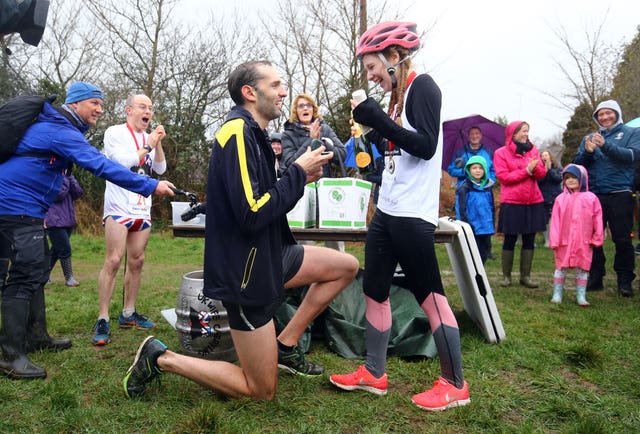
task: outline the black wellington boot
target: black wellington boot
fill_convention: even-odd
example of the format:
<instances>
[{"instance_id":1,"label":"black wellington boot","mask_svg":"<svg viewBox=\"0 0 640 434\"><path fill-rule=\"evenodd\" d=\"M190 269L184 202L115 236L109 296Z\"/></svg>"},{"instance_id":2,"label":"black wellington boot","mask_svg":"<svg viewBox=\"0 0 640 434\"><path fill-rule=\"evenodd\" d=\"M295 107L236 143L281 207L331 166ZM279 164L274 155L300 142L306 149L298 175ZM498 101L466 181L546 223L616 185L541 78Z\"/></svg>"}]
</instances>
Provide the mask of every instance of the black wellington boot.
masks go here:
<instances>
[{"instance_id":1,"label":"black wellington boot","mask_svg":"<svg viewBox=\"0 0 640 434\"><path fill-rule=\"evenodd\" d=\"M29 312L30 301L13 298L3 298L1 308L3 337L1 345L3 354L0 360L0 372L14 379L37 379L46 377L46 370L30 361L26 354L26 334Z\"/></svg>"},{"instance_id":2,"label":"black wellington boot","mask_svg":"<svg viewBox=\"0 0 640 434\"><path fill-rule=\"evenodd\" d=\"M27 353L39 350L44 350L61 351L69 348L73 345L71 339L67 338L63 338L57 339L53 338L49 335L47 329L45 300L44 289L42 286L33 296L30 305L26 345L26 349Z\"/></svg>"}]
</instances>

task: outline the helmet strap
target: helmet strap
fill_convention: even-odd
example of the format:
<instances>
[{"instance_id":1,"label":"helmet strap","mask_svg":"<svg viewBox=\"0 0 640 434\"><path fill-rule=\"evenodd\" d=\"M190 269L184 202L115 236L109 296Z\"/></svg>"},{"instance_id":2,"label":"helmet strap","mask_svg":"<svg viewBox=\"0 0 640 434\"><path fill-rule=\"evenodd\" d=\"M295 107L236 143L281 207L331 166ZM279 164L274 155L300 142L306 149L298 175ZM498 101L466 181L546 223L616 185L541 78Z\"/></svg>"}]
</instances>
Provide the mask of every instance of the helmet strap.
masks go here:
<instances>
[{"instance_id":1,"label":"helmet strap","mask_svg":"<svg viewBox=\"0 0 640 434\"><path fill-rule=\"evenodd\" d=\"M377 52L377 54L380 59L383 63L386 68L391 80L392 85L392 89L397 87L397 79L395 75L396 70L396 66L391 66L384 55L383 56L382 52Z\"/></svg>"},{"instance_id":2,"label":"helmet strap","mask_svg":"<svg viewBox=\"0 0 640 434\"><path fill-rule=\"evenodd\" d=\"M395 75L398 66L407 60L413 58L417 51L413 51L412 53L405 57L401 60L395 65L391 66L382 52L377 52L378 56L383 63L386 68L389 75L391 79L392 84L392 88L397 88L397 79Z\"/></svg>"}]
</instances>

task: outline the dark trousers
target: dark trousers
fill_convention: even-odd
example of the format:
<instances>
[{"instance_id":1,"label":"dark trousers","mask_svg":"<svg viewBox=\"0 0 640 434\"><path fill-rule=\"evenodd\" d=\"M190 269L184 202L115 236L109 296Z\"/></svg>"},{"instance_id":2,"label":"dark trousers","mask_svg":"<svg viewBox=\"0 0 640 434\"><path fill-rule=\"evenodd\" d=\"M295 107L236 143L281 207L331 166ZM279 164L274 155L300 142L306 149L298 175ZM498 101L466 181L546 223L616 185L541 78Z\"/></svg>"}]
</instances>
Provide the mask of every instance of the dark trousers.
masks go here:
<instances>
[{"instance_id":1,"label":"dark trousers","mask_svg":"<svg viewBox=\"0 0 640 434\"><path fill-rule=\"evenodd\" d=\"M603 194L597 194L603 213L603 222L605 229L608 224L615 247L614 270L616 271L618 284L632 282L635 277L635 258L631 235L632 234L635 203L631 191ZM602 278L606 273L605 268L606 258L602 247L593 248L593 258L590 273L593 279Z\"/></svg>"},{"instance_id":2,"label":"dark trousers","mask_svg":"<svg viewBox=\"0 0 640 434\"><path fill-rule=\"evenodd\" d=\"M485 234L481 235L474 235L474 236L478 249L481 259L483 265L485 264L489 254L491 250L491 234Z\"/></svg>"},{"instance_id":3,"label":"dark trousers","mask_svg":"<svg viewBox=\"0 0 640 434\"><path fill-rule=\"evenodd\" d=\"M47 229L47 233L51 242L51 248L50 252L51 258L51 263L54 264L59 259L65 259L71 257L72 253L70 238L73 228L69 227L51 227Z\"/></svg>"},{"instance_id":4,"label":"dark trousers","mask_svg":"<svg viewBox=\"0 0 640 434\"><path fill-rule=\"evenodd\" d=\"M8 270L9 265L10 249L10 243L4 237L0 236L0 292L3 289Z\"/></svg>"},{"instance_id":5,"label":"dark trousers","mask_svg":"<svg viewBox=\"0 0 640 434\"><path fill-rule=\"evenodd\" d=\"M13 298L30 300L35 292L46 283L49 273L49 254L44 232L42 219L19 216L0 216L0 237L2 245L7 243L10 247L9 252L10 265L7 278L2 293L2 298Z\"/></svg>"}]
</instances>

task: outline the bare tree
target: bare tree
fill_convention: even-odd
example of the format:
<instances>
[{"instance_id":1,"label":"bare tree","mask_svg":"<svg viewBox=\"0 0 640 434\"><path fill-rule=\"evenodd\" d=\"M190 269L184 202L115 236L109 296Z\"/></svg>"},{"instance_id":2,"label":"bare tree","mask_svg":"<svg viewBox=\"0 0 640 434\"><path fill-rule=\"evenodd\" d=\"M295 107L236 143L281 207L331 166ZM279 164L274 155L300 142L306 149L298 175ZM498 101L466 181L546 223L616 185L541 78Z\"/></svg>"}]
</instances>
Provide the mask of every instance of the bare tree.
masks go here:
<instances>
[{"instance_id":1,"label":"bare tree","mask_svg":"<svg viewBox=\"0 0 640 434\"><path fill-rule=\"evenodd\" d=\"M640 75L640 27L638 27L637 32L633 40L625 47L619 67L618 72L614 80L614 87L612 91L612 95L620 104L623 112L624 118L628 120L640 116L640 81L638 78Z\"/></svg>"},{"instance_id":2,"label":"bare tree","mask_svg":"<svg viewBox=\"0 0 640 434\"><path fill-rule=\"evenodd\" d=\"M273 51L273 57L279 66L283 68L284 78L289 90L288 103L285 107L289 107L296 94L305 93L313 96L321 106L325 118L333 127L339 137L349 137L350 97L352 91L366 85L361 66L355 55L357 42L360 36L363 19L361 15L364 11L374 22L382 20L383 13L387 10L386 1L378 2L373 10L367 10L369 3L359 0L321 0L310 3L304 8L300 8L298 3L293 0L280 0L276 17L264 17L263 19ZM382 93L376 89L375 96L382 97ZM275 127L281 129L281 123Z\"/></svg>"},{"instance_id":3,"label":"bare tree","mask_svg":"<svg viewBox=\"0 0 640 434\"><path fill-rule=\"evenodd\" d=\"M11 72L13 87L25 91L64 94L65 87L72 81L89 79L95 71L95 67L100 58L95 56L96 42L89 26L83 25L87 18L81 0L65 0L63 7L50 8L48 19L47 29L41 42L37 48L28 46L24 44L17 45L11 56L6 58L6 64Z\"/></svg>"},{"instance_id":4,"label":"bare tree","mask_svg":"<svg viewBox=\"0 0 640 434\"><path fill-rule=\"evenodd\" d=\"M229 104L226 89L226 78L232 64L251 48L259 47L256 35L236 20L210 20L205 27L206 31L183 25L175 19L174 11L178 4L177 0L138 0L134 2L123 2L116 0L87 0L87 6L103 31L106 41L101 48L103 56L113 61L104 67L110 78L110 87L121 103L128 94L140 92L149 96L154 103L155 110L154 121L163 124L167 131L164 147L167 157L168 170L174 183L198 191L204 190L210 150L207 145L208 134L220 121ZM122 111L110 120L109 124L122 121ZM235 24L235 31L229 31L225 24Z\"/></svg>"},{"instance_id":5,"label":"bare tree","mask_svg":"<svg viewBox=\"0 0 640 434\"><path fill-rule=\"evenodd\" d=\"M564 27L552 29L571 60L568 64L559 60L554 61L570 84L570 91L560 95L550 95L568 109L573 110L575 106L584 102L595 108L600 101L609 95L613 86L613 80L616 74L618 61L620 57L620 50L610 44L605 43L602 39L602 33L606 23L607 13L600 24L594 29L589 28L585 29L584 38L587 47L583 50L579 49L574 41L572 41Z\"/></svg>"},{"instance_id":6,"label":"bare tree","mask_svg":"<svg viewBox=\"0 0 640 434\"><path fill-rule=\"evenodd\" d=\"M552 29L569 57L570 62L563 62L556 59L556 64L569 83L569 91L558 94L546 93L563 107L571 111L573 115L567 124L562 137L564 148L563 161L570 161L576 152L581 139L586 134L594 127L591 115L598 103L610 96L620 57L620 49L603 41L603 31L605 27L608 10L599 24L594 27L586 27L584 33L584 42L587 48L579 49L577 43L571 40L566 29L562 26Z\"/></svg>"},{"instance_id":7,"label":"bare tree","mask_svg":"<svg viewBox=\"0 0 640 434\"><path fill-rule=\"evenodd\" d=\"M78 81L95 80L96 70L101 62L100 56L95 56L99 45L91 26L82 25L87 18L83 1L77 0L66 0L65 7L52 8L49 15L46 36L42 41L38 51L37 77L46 79L57 84L64 90L71 81Z\"/></svg>"}]
</instances>

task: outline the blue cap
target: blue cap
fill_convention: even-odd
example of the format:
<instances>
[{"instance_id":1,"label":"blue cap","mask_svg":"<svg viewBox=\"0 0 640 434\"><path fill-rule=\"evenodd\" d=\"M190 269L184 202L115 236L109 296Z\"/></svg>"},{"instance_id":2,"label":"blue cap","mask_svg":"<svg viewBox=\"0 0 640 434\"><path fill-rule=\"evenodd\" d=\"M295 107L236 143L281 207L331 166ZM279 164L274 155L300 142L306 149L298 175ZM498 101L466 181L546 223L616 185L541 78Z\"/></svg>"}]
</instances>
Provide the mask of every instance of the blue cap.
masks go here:
<instances>
[{"instance_id":1,"label":"blue cap","mask_svg":"<svg viewBox=\"0 0 640 434\"><path fill-rule=\"evenodd\" d=\"M66 95L65 104L73 103L84 100L94 98L104 99L101 89L92 84L85 82L74 82L70 87Z\"/></svg>"}]
</instances>

